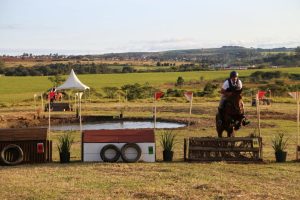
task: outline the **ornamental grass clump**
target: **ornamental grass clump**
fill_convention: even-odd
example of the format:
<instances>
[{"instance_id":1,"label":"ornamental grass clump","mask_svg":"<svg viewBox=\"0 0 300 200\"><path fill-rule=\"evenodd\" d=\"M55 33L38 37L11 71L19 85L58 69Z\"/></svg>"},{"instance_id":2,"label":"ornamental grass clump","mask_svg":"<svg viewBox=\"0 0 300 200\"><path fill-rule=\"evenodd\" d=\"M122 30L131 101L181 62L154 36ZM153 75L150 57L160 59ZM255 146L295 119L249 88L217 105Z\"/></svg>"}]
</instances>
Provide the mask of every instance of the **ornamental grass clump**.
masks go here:
<instances>
[{"instance_id":1,"label":"ornamental grass clump","mask_svg":"<svg viewBox=\"0 0 300 200\"><path fill-rule=\"evenodd\" d=\"M166 151L172 151L176 141L175 142L176 135L171 131L166 131L162 134L161 135L161 141L160 141L162 146L165 152Z\"/></svg>"},{"instance_id":2,"label":"ornamental grass clump","mask_svg":"<svg viewBox=\"0 0 300 200\"><path fill-rule=\"evenodd\" d=\"M282 133L280 133L276 135L272 140L272 146L275 152L284 152L285 148L286 150L287 143L287 139L284 139L284 134Z\"/></svg>"},{"instance_id":3,"label":"ornamental grass clump","mask_svg":"<svg viewBox=\"0 0 300 200\"><path fill-rule=\"evenodd\" d=\"M176 143L176 135L171 131L165 131L164 133L160 135L161 140L160 142L162 146L163 150L163 160L166 161L172 161L173 159L173 149Z\"/></svg>"},{"instance_id":4,"label":"ornamental grass clump","mask_svg":"<svg viewBox=\"0 0 300 200\"><path fill-rule=\"evenodd\" d=\"M272 141L272 146L275 152L276 163L277 162L284 162L286 161L287 153L285 150L287 145L287 139L284 139L284 134L282 133L278 133L280 134L276 135Z\"/></svg>"},{"instance_id":5,"label":"ornamental grass clump","mask_svg":"<svg viewBox=\"0 0 300 200\"><path fill-rule=\"evenodd\" d=\"M58 144L57 146L59 151L60 157L60 162L62 163L66 163L70 161L70 151L71 147L74 142L74 137L71 136L70 133L66 133L61 136L58 137Z\"/></svg>"}]
</instances>

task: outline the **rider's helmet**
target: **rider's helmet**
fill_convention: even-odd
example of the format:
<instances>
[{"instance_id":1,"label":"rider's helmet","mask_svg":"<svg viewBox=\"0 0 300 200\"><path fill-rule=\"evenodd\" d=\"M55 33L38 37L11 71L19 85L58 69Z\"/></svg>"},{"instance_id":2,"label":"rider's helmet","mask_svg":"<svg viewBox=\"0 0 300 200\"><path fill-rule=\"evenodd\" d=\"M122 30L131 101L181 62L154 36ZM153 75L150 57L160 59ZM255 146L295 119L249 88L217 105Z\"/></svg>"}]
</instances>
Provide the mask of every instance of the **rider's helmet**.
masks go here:
<instances>
[{"instance_id":1,"label":"rider's helmet","mask_svg":"<svg viewBox=\"0 0 300 200\"><path fill-rule=\"evenodd\" d=\"M237 77L238 77L238 73L236 71L232 71L231 73L230 71L230 78Z\"/></svg>"}]
</instances>

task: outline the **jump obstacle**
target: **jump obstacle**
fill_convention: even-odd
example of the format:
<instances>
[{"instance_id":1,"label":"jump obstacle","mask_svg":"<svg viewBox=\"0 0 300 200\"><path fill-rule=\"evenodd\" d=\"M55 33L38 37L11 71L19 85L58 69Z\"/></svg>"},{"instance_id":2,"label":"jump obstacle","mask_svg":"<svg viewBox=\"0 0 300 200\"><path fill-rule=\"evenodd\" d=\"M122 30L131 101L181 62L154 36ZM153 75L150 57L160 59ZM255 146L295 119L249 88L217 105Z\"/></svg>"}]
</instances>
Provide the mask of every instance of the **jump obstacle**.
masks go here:
<instances>
[{"instance_id":1,"label":"jump obstacle","mask_svg":"<svg viewBox=\"0 0 300 200\"><path fill-rule=\"evenodd\" d=\"M47 139L47 128L14 128L10 129L0 129L0 164L13 165L24 163L43 163L52 161L52 141Z\"/></svg>"},{"instance_id":2,"label":"jump obstacle","mask_svg":"<svg viewBox=\"0 0 300 200\"><path fill-rule=\"evenodd\" d=\"M184 161L202 161L206 162L215 161L234 161L253 162L262 161L262 137L235 137L225 138L203 137L192 137L184 139Z\"/></svg>"}]
</instances>

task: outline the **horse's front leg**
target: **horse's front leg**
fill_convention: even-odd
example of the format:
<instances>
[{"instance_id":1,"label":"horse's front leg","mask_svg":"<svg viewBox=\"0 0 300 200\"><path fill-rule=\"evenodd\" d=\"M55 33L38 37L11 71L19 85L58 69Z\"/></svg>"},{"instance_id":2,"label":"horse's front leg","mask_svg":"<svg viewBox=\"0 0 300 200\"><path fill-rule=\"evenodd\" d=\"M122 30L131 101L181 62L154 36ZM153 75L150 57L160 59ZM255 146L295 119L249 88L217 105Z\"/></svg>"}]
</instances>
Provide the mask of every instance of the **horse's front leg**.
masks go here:
<instances>
[{"instance_id":1,"label":"horse's front leg","mask_svg":"<svg viewBox=\"0 0 300 200\"><path fill-rule=\"evenodd\" d=\"M234 137L235 136L233 127L231 125L227 130L227 137Z\"/></svg>"}]
</instances>

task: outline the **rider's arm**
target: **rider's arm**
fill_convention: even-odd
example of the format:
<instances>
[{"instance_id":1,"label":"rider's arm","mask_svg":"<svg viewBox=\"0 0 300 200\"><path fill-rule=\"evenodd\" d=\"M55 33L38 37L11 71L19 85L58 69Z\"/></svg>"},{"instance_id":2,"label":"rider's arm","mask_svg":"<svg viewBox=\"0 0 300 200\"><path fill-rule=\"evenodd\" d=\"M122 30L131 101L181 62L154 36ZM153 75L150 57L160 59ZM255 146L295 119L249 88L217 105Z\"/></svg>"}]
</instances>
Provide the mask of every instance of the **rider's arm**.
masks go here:
<instances>
[{"instance_id":1,"label":"rider's arm","mask_svg":"<svg viewBox=\"0 0 300 200\"><path fill-rule=\"evenodd\" d=\"M225 96L229 96L233 93L222 88L221 91L221 93L225 95Z\"/></svg>"},{"instance_id":2,"label":"rider's arm","mask_svg":"<svg viewBox=\"0 0 300 200\"><path fill-rule=\"evenodd\" d=\"M229 84L227 79L223 84L222 88L221 89L221 94L223 94L225 96L229 96L233 93L229 91L228 92Z\"/></svg>"}]
</instances>

